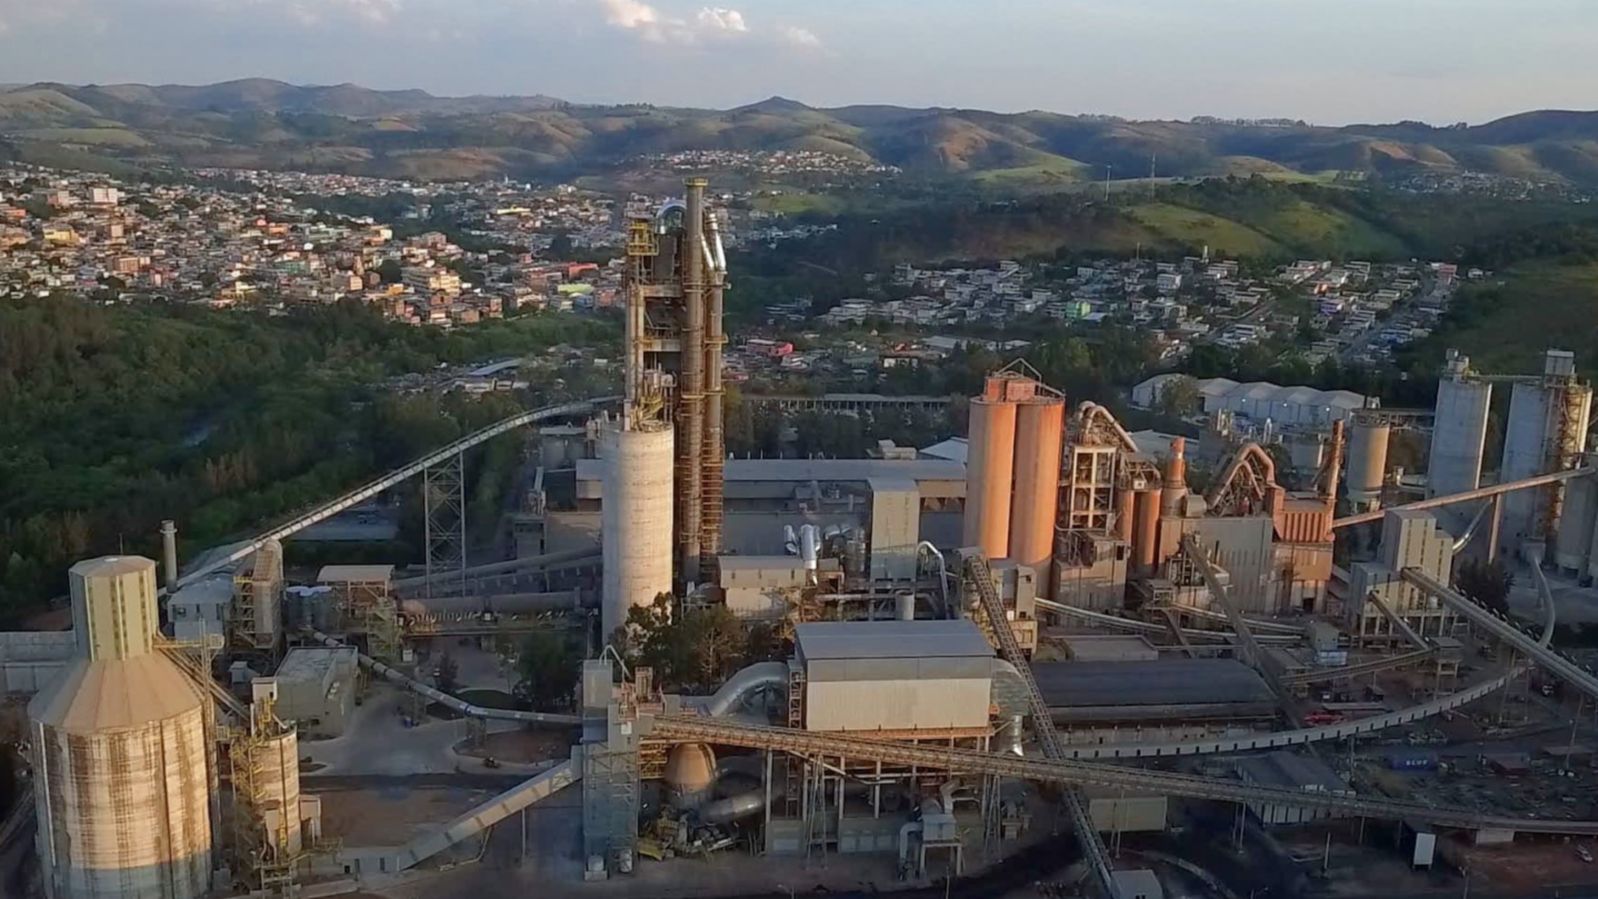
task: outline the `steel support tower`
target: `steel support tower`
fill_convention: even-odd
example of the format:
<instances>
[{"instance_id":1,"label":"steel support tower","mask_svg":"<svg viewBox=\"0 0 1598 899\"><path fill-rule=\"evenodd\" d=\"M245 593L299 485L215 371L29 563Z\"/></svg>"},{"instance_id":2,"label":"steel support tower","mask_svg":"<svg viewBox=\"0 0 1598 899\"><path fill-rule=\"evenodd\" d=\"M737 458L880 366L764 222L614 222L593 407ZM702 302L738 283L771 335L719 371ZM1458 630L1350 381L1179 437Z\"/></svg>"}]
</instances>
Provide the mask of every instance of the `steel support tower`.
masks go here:
<instances>
[{"instance_id":1,"label":"steel support tower","mask_svg":"<svg viewBox=\"0 0 1598 899\"><path fill-rule=\"evenodd\" d=\"M626 319L626 395L623 424L630 426L634 417L651 417L672 423L675 430L674 465L675 580L679 586L714 580L714 564L722 545L724 441L722 367L725 338L722 321L726 271L719 219L705 204L705 178L688 178L683 202L669 202L655 212L631 212L625 273Z\"/></svg>"},{"instance_id":2,"label":"steel support tower","mask_svg":"<svg viewBox=\"0 0 1598 899\"><path fill-rule=\"evenodd\" d=\"M466 523L464 453L458 453L424 470L423 496L424 500L425 584L425 596L430 599L435 595L465 595L466 565ZM454 577L443 577L454 572Z\"/></svg>"}]
</instances>

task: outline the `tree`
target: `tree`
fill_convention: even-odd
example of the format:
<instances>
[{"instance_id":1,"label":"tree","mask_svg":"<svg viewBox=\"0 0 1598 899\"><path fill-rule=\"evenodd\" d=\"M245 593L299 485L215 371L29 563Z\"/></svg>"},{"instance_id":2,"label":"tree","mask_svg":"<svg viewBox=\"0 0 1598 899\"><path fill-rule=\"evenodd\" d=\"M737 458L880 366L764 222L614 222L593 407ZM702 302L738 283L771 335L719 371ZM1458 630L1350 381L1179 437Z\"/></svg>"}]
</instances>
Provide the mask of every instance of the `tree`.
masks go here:
<instances>
[{"instance_id":1,"label":"tree","mask_svg":"<svg viewBox=\"0 0 1598 899\"><path fill-rule=\"evenodd\" d=\"M1171 417L1182 418L1201 410L1202 396L1195 378L1183 375L1170 379L1161 388L1156 406L1158 411Z\"/></svg>"},{"instance_id":2,"label":"tree","mask_svg":"<svg viewBox=\"0 0 1598 899\"><path fill-rule=\"evenodd\" d=\"M1466 560L1460 567L1456 580L1460 591L1478 603L1501 614L1508 614L1508 596L1513 585L1513 576L1500 561L1488 562L1474 558Z\"/></svg>"},{"instance_id":3,"label":"tree","mask_svg":"<svg viewBox=\"0 0 1598 899\"><path fill-rule=\"evenodd\" d=\"M458 685L459 671L459 665L449 652L445 651L439 658L434 670L434 682L437 689L448 694L453 694Z\"/></svg>"},{"instance_id":4,"label":"tree","mask_svg":"<svg viewBox=\"0 0 1598 899\"><path fill-rule=\"evenodd\" d=\"M580 656L572 642L564 633L553 630L539 630L528 635L521 643L517 663L519 680L513 691L517 699L537 710L545 710L567 706L574 696L580 675Z\"/></svg>"}]
</instances>

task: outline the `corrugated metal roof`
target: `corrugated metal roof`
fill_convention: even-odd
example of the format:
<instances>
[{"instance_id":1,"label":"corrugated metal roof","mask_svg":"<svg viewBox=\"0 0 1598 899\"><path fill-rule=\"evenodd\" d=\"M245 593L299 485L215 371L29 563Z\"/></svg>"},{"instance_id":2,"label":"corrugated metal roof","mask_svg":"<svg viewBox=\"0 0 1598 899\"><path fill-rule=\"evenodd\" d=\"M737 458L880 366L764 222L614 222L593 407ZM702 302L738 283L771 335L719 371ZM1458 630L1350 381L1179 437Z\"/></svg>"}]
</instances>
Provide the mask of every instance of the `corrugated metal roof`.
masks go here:
<instances>
[{"instance_id":1,"label":"corrugated metal roof","mask_svg":"<svg viewBox=\"0 0 1598 899\"><path fill-rule=\"evenodd\" d=\"M71 567L70 572L87 578L98 577L108 577L136 573L153 568L155 564L152 560L139 556L106 556L78 562Z\"/></svg>"},{"instance_id":2,"label":"corrugated metal roof","mask_svg":"<svg viewBox=\"0 0 1598 899\"><path fill-rule=\"evenodd\" d=\"M969 447L968 440L962 437L953 437L919 450L921 455L928 458L945 460L965 464L968 458Z\"/></svg>"},{"instance_id":3,"label":"corrugated metal roof","mask_svg":"<svg viewBox=\"0 0 1598 899\"><path fill-rule=\"evenodd\" d=\"M81 657L70 660L49 686L33 698L28 707L30 719L46 726L75 734L99 733L134 728L187 713L201 706L202 698L196 686L168 659L159 652L123 659L89 660Z\"/></svg>"},{"instance_id":4,"label":"corrugated metal roof","mask_svg":"<svg viewBox=\"0 0 1598 899\"><path fill-rule=\"evenodd\" d=\"M369 582L391 580L395 565L327 565L320 570L317 580L323 583Z\"/></svg>"},{"instance_id":5,"label":"corrugated metal roof","mask_svg":"<svg viewBox=\"0 0 1598 899\"><path fill-rule=\"evenodd\" d=\"M800 653L805 660L991 657L993 652L986 639L972 621L954 620L851 622L819 622L798 625L795 629L795 640Z\"/></svg>"},{"instance_id":6,"label":"corrugated metal roof","mask_svg":"<svg viewBox=\"0 0 1598 899\"><path fill-rule=\"evenodd\" d=\"M1040 690L1052 708L1120 706L1220 704L1274 702L1273 694L1257 673L1237 661L1224 659L1165 659L1157 661L1096 662L1092 661L1037 663L1032 666Z\"/></svg>"}]
</instances>

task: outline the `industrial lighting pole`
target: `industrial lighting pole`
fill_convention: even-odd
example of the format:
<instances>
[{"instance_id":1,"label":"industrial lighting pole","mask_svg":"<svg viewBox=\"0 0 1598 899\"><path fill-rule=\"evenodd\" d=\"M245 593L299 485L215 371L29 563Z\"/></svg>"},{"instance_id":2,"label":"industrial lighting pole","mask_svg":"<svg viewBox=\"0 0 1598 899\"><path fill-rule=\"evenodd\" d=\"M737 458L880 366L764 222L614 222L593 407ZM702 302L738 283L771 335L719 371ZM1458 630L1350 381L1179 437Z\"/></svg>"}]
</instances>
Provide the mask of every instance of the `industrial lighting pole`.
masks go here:
<instances>
[{"instance_id":1,"label":"industrial lighting pole","mask_svg":"<svg viewBox=\"0 0 1598 899\"><path fill-rule=\"evenodd\" d=\"M1571 733L1564 762L1563 770L1568 773L1570 769L1570 764L1574 749L1580 717L1584 709L1585 694L1578 694L1578 707L1572 719Z\"/></svg>"}]
</instances>

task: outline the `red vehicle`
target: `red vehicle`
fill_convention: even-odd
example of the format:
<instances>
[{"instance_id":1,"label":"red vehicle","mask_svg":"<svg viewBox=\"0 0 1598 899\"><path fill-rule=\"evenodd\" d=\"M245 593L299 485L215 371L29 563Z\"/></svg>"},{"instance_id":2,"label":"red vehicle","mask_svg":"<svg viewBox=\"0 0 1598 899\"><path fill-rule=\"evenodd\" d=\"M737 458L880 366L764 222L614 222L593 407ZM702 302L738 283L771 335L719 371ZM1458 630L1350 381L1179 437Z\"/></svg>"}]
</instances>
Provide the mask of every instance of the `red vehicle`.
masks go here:
<instances>
[{"instance_id":1,"label":"red vehicle","mask_svg":"<svg viewBox=\"0 0 1598 899\"><path fill-rule=\"evenodd\" d=\"M1323 726L1338 723L1344 720L1345 716L1339 713L1324 711L1317 711L1305 715L1303 720L1305 725L1310 726Z\"/></svg>"}]
</instances>

